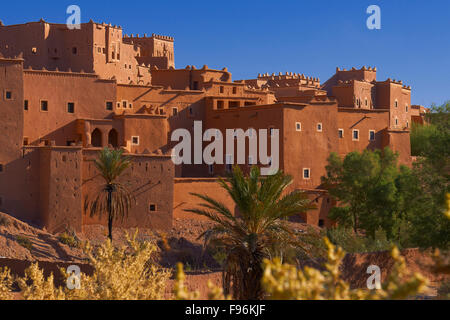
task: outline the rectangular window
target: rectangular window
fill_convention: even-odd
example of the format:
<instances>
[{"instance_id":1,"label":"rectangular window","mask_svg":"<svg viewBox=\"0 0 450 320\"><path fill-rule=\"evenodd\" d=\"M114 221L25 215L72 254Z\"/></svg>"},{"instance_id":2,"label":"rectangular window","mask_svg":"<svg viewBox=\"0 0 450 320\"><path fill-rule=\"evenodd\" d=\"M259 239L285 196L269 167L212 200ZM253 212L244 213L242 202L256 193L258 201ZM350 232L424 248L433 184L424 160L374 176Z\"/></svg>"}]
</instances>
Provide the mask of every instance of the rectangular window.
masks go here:
<instances>
[{"instance_id":1,"label":"rectangular window","mask_svg":"<svg viewBox=\"0 0 450 320\"><path fill-rule=\"evenodd\" d=\"M23 144L25 146L29 145L29 138L28 137L24 137Z\"/></svg>"},{"instance_id":2,"label":"rectangular window","mask_svg":"<svg viewBox=\"0 0 450 320\"><path fill-rule=\"evenodd\" d=\"M317 132L322 132L323 128L322 123L318 123L317 126Z\"/></svg>"},{"instance_id":3,"label":"rectangular window","mask_svg":"<svg viewBox=\"0 0 450 320\"><path fill-rule=\"evenodd\" d=\"M72 52L75 56L77 53L78 52L77 47L74 47L72 48Z\"/></svg>"},{"instance_id":4,"label":"rectangular window","mask_svg":"<svg viewBox=\"0 0 450 320\"><path fill-rule=\"evenodd\" d=\"M408 112L408 105L405 106L405 111Z\"/></svg>"},{"instance_id":5,"label":"rectangular window","mask_svg":"<svg viewBox=\"0 0 450 320\"><path fill-rule=\"evenodd\" d=\"M224 87L222 86L220 86L220 93L224 93Z\"/></svg>"},{"instance_id":6,"label":"rectangular window","mask_svg":"<svg viewBox=\"0 0 450 320\"><path fill-rule=\"evenodd\" d=\"M217 101L217 109L219 110L224 108L224 101Z\"/></svg>"},{"instance_id":7,"label":"rectangular window","mask_svg":"<svg viewBox=\"0 0 450 320\"><path fill-rule=\"evenodd\" d=\"M70 101L67 105L67 112L73 114L75 111L75 103L71 102Z\"/></svg>"},{"instance_id":8,"label":"rectangular window","mask_svg":"<svg viewBox=\"0 0 450 320\"><path fill-rule=\"evenodd\" d=\"M149 211L151 212L155 212L157 211L157 207L156 204L150 204L149 207Z\"/></svg>"},{"instance_id":9,"label":"rectangular window","mask_svg":"<svg viewBox=\"0 0 450 320\"><path fill-rule=\"evenodd\" d=\"M29 107L29 103L28 100L24 100L24 110L27 111L28 111Z\"/></svg>"},{"instance_id":10,"label":"rectangular window","mask_svg":"<svg viewBox=\"0 0 450 320\"><path fill-rule=\"evenodd\" d=\"M237 88L235 87L233 87L233 91L232 89L233 94L237 94Z\"/></svg>"},{"instance_id":11,"label":"rectangular window","mask_svg":"<svg viewBox=\"0 0 450 320\"><path fill-rule=\"evenodd\" d=\"M370 130L369 133L369 140L371 141L375 141L375 132L374 130Z\"/></svg>"},{"instance_id":12,"label":"rectangular window","mask_svg":"<svg viewBox=\"0 0 450 320\"><path fill-rule=\"evenodd\" d=\"M137 146L138 146L140 141L139 136L133 136L132 139L132 145Z\"/></svg>"},{"instance_id":13,"label":"rectangular window","mask_svg":"<svg viewBox=\"0 0 450 320\"><path fill-rule=\"evenodd\" d=\"M121 107L121 103L119 102L117 102L117 108L120 109Z\"/></svg>"},{"instance_id":14,"label":"rectangular window","mask_svg":"<svg viewBox=\"0 0 450 320\"><path fill-rule=\"evenodd\" d=\"M42 100L41 103L41 111L46 112L48 112L48 101Z\"/></svg>"},{"instance_id":15,"label":"rectangular window","mask_svg":"<svg viewBox=\"0 0 450 320\"><path fill-rule=\"evenodd\" d=\"M344 130L343 129L339 129L338 134L339 134L339 138L342 139L343 139L344 135Z\"/></svg>"},{"instance_id":16,"label":"rectangular window","mask_svg":"<svg viewBox=\"0 0 450 320\"><path fill-rule=\"evenodd\" d=\"M8 100L12 100L12 92L10 91L6 91L5 94L5 99Z\"/></svg>"},{"instance_id":17,"label":"rectangular window","mask_svg":"<svg viewBox=\"0 0 450 320\"><path fill-rule=\"evenodd\" d=\"M357 129L353 130L353 141L359 141L359 130L355 130Z\"/></svg>"},{"instance_id":18,"label":"rectangular window","mask_svg":"<svg viewBox=\"0 0 450 320\"><path fill-rule=\"evenodd\" d=\"M303 179L307 180L310 179L310 169L308 168L304 168L303 171Z\"/></svg>"},{"instance_id":19,"label":"rectangular window","mask_svg":"<svg viewBox=\"0 0 450 320\"><path fill-rule=\"evenodd\" d=\"M301 123L300 122L296 122L296 131L301 131L302 127L301 129Z\"/></svg>"},{"instance_id":20,"label":"rectangular window","mask_svg":"<svg viewBox=\"0 0 450 320\"><path fill-rule=\"evenodd\" d=\"M106 102L106 110L111 111L113 110L113 102Z\"/></svg>"},{"instance_id":21,"label":"rectangular window","mask_svg":"<svg viewBox=\"0 0 450 320\"><path fill-rule=\"evenodd\" d=\"M177 116L178 114L178 108L172 108L172 114L173 116Z\"/></svg>"},{"instance_id":22,"label":"rectangular window","mask_svg":"<svg viewBox=\"0 0 450 320\"><path fill-rule=\"evenodd\" d=\"M125 101L122 101L122 106L125 110L126 109L128 104L127 101L123 100Z\"/></svg>"},{"instance_id":23,"label":"rectangular window","mask_svg":"<svg viewBox=\"0 0 450 320\"><path fill-rule=\"evenodd\" d=\"M199 89L199 85L198 81L194 81L193 84L192 90L198 90Z\"/></svg>"}]
</instances>

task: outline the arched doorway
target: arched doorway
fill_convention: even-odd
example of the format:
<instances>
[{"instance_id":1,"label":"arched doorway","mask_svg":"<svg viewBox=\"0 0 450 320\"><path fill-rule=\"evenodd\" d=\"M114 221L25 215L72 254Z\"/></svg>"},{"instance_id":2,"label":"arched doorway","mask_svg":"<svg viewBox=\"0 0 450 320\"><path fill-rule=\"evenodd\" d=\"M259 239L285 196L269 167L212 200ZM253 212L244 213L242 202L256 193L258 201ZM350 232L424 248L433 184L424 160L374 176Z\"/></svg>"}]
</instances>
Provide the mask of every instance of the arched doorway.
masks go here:
<instances>
[{"instance_id":1,"label":"arched doorway","mask_svg":"<svg viewBox=\"0 0 450 320\"><path fill-rule=\"evenodd\" d=\"M118 134L116 130L115 129L111 129L108 135L108 145L110 145L115 148L119 147L118 146Z\"/></svg>"},{"instance_id":2,"label":"arched doorway","mask_svg":"<svg viewBox=\"0 0 450 320\"><path fill-rule=\"evenodd\" d=\"M102 141L102 135L101 131L97 128L92 132L91 139L93 148L94 147L99 147L99 148L103 146Z\"/></svg>"}]
</instances>

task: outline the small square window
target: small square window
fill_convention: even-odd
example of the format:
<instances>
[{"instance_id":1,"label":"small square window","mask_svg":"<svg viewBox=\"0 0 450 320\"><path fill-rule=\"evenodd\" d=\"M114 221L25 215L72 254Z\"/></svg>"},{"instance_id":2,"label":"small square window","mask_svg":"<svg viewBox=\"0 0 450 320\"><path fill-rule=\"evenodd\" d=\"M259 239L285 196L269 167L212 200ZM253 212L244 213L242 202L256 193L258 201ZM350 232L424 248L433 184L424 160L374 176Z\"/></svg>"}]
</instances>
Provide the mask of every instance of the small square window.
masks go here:
<instances>
[{"instance_id":1,"label":"small square window","mask_svg":"<svg viewBox=\"0 0 450 320\"><path fill-rule=\"evenodd\" d=\"M37 49L38 48L34 47L31 49L32 53L33 54L37 54Z\"/></svg>"},{"instance_id":2,"label":"small square window","mask_svg":"<svg viewBox=\"0 0 450 320\"><path fill-rule=\"evenodd\" d=\"M343 139L344 135L344 130L343 129L339 129L338 134L339 134L339 138L342 139Z\"/></svg>"},{"instance_id":3,"label":"small square window","mask_svg":"<svg viewBox=\"0 0 450 320\"><path fill-rule=\"evenodd\" d=\"M353 134L352 138L353 136L353 141L359 141L359 130L353 130Z\"/></svg>"},{"instance_id":4,"label":"small square window","mask_svg":"<svg viewBox=\"0 0 450 320\"><path fill-rule=\"evenodd\" d=\"M317 126L317 130L318 132L322 132L323 128L322 123L318 123Z\"/></svg>"},{"instance_id":5,"label":"small square window","mask_svg":"<svg viewBox=\"0 0 450 320\"><path fill-rule=\"evenodd\" d=\"M301 129L301 123L300 122L296 122L296 131L301 131L302 127Z\"/></svg>"},{"instance_id":6,"label":"small square window","mask_svg":"<svg viewBox=\"0 0 450 320\"><path fill-rule=\"evenodd\" d=\"M151 212L155 212L157 211L157 207L156 204L150 204L149 207L149 211Z\"/></svg>"},{"instance_id":7,"label":"small square window","mask_svg":"<svg viewBox=\"0 0 450 320\"><path fill-rule=\"evenodd\" d=\"M24 100L24 110L27 111L28 111L29 107L29 101L28 100Z\"/></svg>"},{"instance_id":8,"label":"small square window","mask_svg":"<svg viewBox=\"0 0 450 320\"><path fill-rule=\"evenodd\" d=\"M374 130L370 130L369 133L369 140L371 141L375 141L375 132Z\"/></svg>"},{"instance_id":9,"label":"small square window","mask_svg":"<svg viewBox=\"0 0 450 320\"><path fill-rule=\"evenodd\" d=\"M72 50L72 54L76 55L78 52L77 47L73 47Z\"/></svg>"},{"instance_id":10,"label":"small square window","mask_svg":"<svg viewBox=\"0 0 450 320\"><path fill-rule=\"evenodd\" d=\"M304 168L303 171L303 179L307 179L306 180L310 179L310 169L308 168Z\"/></svg>"},{"instance_id":11,"label":"small square window","mask_svg":"<svg viewBox=\"0 0 450 320\"><path fill-rule=\"evenodd\" d=\"M41 111L46 112L48 112L48 101L42 100L41 103Z\"/></svg>"},{"instance_id":12,"label":"small square window","mask_svg":"<svg viewBox=\"0 0 450 320\"><path fill-rule=\"evenodd\" d=\"M137 146L138 146L140 141L139 136L133 136L132 139L132 145Z\"/></svg>"},{"instance_id":13,"label":"small square window","mask_svg":"<svg viewBox=\"0 0 450 320\"><path fill-rule=\"evenodd\" d=\"M106 102L106 110L111 111L113 110L113 102Z\"/></svg>"},{"instance_id":14,"label":"small square window","mask_svg":"<svg viewBox=\"0 0 450 320\"><path fill-rule=\"evenodd\" d=\"M8 100L12 100L12 92L10 91L6 91L5 94L5 99Z\"/></svg>"},{"instance_id":15,"label":"small square window","mask_svg":"<svg viewBox=\"0 0 450 320\"><path fill-rule=\"evenodd\" d=\"M71 102L70 101L67 105L67 112L72 114L75 113L75 103Z\"/></svg>"}]
</instances>

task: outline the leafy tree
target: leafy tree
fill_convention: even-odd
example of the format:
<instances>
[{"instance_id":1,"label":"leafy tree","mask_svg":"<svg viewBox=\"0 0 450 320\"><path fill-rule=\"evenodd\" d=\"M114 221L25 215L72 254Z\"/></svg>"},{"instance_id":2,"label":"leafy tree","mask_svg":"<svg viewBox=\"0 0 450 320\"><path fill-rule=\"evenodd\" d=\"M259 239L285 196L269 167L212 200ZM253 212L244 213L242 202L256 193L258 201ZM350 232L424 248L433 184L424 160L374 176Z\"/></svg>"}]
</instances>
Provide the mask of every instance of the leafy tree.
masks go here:
<instances>
[{"instance_id":1,"label":"leafy tree","mask_svg":"<svg viewBox=\"0 0 450 320\"><path fill-rule=\"evenodd\" d=\"M410 185L410 189L415 189L416 198L411 198L411 204L414 209L409 216L409 220L411 225L411 238L414 244L421 247L435 247L448 248L450 240L450 221L446 219L442 214L445 209L445 203L446 193L450 192L450 186L449 182L450 174L450 101L440 106L432 106L429 113L426 116L426 125L413 127L411 142L414 147L417 151L418 158L414 165L414 185Z\"/></svg>"},{"instance_id":2,"label":"leafy tree","mask_svg":"<svg viewBox=\"0 0 450 320\"><path fill-rule=\"evenodd\" d=\"M398 239L399 231L409 207L405 205L409 202L405 197L407 193L405 183L411 179L411 170L403 166L397 167L397 155L387 148L382 151L378 150L374 151L366 150L361 153L357 152L350 153L342 160L335 152L330 155L326 169L327 175L322 177L322 181L332 197L337 200L339 205L330 211L330 218L335 220L342 226L352 227L355 233L362 229L369 237L374 238L377 230L381 228L389 240Z\"/></svg>"},{"instance_id":3,"label":"leafy tree","mask_svg":"<svg viewBox=\"0 0 450 320\"><path fill-rule=\"evenodd\" d=\"M123 184L118 181L119 178L126 169L130 167L131 163L130 158L123 156L123 150L104 148L99 154L99 158L95 160L95 164L105 182L97 193L92 201L87 200L85 204L85 209L89 211L91 216L98 215L101 217L104 213L108 215L108 237L112 242L112 228L114 220L123 219L127 216L130 208L134 199L132 195Z\"/></svg>"},{"instance_id":4,"label":"leafy tree","mask_svg":"<svg viewBox=\"0 0 450 320\"><path fill-rule=\"evenodd\" d=\"M285 194L286 189L292 182L292 177L280 172L272 176L262 177L259 168L253 167L249 175L245 177L239 167L235 166L230 177L226 180L220 179L219 183L235 202L238 213L236 217L226 205L207 196L195 193L191 193L203 201L198 209L190 209L184 211L195 213L206 217L215 222L214 226L203 234L206 243L210 243L223 248L226 252L223 281L225 294L229 295L232 288L233 295L236 299L249 300L263 299L264 294L261 283L263 272L263 259L269 256L268 251L274 244L278 244L302 246L288 225L286 219L290 216L303 212L311 208L310 202L304 192L296 191Z\"/></svg>"}]
</instances>

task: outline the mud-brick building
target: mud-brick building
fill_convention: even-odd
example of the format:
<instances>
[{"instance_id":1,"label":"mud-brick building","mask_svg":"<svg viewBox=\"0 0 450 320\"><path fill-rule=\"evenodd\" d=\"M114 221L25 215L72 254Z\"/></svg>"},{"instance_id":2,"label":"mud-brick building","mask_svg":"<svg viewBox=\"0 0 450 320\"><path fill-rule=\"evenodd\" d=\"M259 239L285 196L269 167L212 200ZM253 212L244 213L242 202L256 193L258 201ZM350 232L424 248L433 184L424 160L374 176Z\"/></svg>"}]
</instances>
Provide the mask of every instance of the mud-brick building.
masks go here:
<instances>
[{"instance_id":1,"label":"mud-brick building","mask_svg":"<svg viewBox=\"0 0 450 320\"><path fill-rule=\"evenodd\" d=\"M132 166L121 178L138 200L128 219L117 224L126 227L170 229L174 217L194 218L182 210L196 205L197 201L188 194L193 190L209 194L233 207L233 203L218 187L216 179L230 169L228 165L186 164L175 166L171 156L172 148L171 135L177 129L185 129L193 133L195 122L202 121L203 130L217 129L224 133L229 129L280 129L280 168L294 177L292 188L307 191L318 210L298 214L306 223L324 226L333 223L327 219L328 210L334 205L320 185L329 152L337 152L343 156L351 151L389 147L399 152L401 163L411 165L409 131L412 121L421 122L426 109L411 105L411 88L396 80L377 81L375 68L336 69L336 74L323 84L317 78L295 73L277 74L261 74L255 79L234 81L226 67L220 70L190 66L175 69L174 41L172 37L157 35L124 35L121 27L91 22L82 24L80 30L70 30L64 25L47 23L43 20L21 25L5 26L0 24L0 168L0 210L56 232L68 227L81 231L85 225L107 222L103 219L89 217L84 210L86 196L95 193L101 181L92 161L103 147L123 148L132 159ZM242 166L247 171L252 161Z\"/></svg>"}]
</instances>

